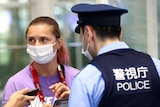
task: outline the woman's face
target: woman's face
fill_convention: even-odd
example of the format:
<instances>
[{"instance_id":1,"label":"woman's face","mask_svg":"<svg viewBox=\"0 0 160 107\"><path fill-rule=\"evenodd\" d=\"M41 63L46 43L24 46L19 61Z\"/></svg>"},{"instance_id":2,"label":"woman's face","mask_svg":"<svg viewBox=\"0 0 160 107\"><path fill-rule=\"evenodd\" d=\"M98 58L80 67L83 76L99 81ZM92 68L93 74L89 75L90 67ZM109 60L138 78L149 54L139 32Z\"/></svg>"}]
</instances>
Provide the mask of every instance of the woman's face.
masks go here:
<instances>
[{"instance_id":1,"label":"woman's face","mask_svg":"<svg viewBox=\"0 0 160 107\"><path fill-rule=\"evenodd\" d=\"M36 25L31 25L28 30L27 35L27 44L35 46L46 45L48 44L52 44L56 42L56 38L55 35L52 34L52 28L53 30L52 26L45 24L38 24Z\"/></svg>"}]
</instances>

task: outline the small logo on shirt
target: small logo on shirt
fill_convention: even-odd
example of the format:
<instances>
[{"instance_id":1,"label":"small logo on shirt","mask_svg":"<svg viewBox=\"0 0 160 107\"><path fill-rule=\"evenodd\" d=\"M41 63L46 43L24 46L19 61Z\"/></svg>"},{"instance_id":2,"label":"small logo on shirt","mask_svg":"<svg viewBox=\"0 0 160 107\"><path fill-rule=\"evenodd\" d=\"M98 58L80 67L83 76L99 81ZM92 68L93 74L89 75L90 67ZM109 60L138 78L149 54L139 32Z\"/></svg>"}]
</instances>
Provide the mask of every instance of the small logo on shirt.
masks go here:
<instances>
[{"instance_id":1,"label":"small logo on shirt","mask_svg":"<svg viewBox=\"0 0 160 107\"><path fill-rule=\"evenodd\" d=\"M31 103L28 107L42 107L43 105L42 101L41 103L38 96L36 96L36 97L33 102L32 100ZM52 106L56 98L54 97L45 97L45 103L48 104L52 104Z\"/></svg>"}]
</instances>

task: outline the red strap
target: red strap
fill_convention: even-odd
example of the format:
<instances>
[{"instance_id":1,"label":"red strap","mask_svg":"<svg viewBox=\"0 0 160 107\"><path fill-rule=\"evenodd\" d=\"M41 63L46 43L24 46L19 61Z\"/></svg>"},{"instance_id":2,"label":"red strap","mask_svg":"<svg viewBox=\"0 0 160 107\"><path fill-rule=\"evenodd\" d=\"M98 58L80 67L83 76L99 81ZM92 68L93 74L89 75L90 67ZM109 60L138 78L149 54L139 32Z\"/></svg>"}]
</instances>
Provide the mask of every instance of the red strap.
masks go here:
<instances>
[{"instance_id":1,"label":"red strap","mask_svg":"<svg viewBox=\"0 0 160 107\"><path fill-rule=\"evenodd\" d=\"M33 65L33 64L34 63L30 64L30 67L33 79L35 87L39 89L38 96L41 102L45 102L44 98L40 85L37 73Z\"/></svg>"},{"instance_id":2,"label":"red strap","mask_svg":"<svg viewBox=\"0 0 160 107\"><path fill-rule=\"evenodd\" d=\"M58 70L60 77L60 79L63 84L67 85L64 77L64 74L59 64L58 66Z\"/></svg>"},{"instance_id":3,"label":"red strap","mask_svg":"<svg viewBox=\"0 0 160 107\"><path fill-rule=\"evenodd\" d=\"M30 66L30 68L33 79L35 87L39 89L38 95L41 102L44 103L45 102L44 98L40 85L37 72L33 65L33 63L31 63ZM58 70L60 77L60 79L63 84L67 85L65 80L63 71L61 69L60 65L58 66Z\"/></svg>"}]
</instances>

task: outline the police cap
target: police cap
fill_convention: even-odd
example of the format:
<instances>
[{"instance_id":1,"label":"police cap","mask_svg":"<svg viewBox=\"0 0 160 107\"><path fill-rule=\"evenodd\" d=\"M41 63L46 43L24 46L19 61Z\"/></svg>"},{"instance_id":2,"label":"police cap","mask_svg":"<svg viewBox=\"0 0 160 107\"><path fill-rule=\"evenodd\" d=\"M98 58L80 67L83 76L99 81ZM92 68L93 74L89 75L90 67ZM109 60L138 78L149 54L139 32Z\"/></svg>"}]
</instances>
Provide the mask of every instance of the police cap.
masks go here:
<instances>
[{"instance_id":1,"label":"police cap","mask_svg":"<svg viewBox=\"0 0 160 107\"><path fill-rule=\"evenodd\" d=\"M107 26L120 26L120 17L123 13L127 13L128 11L128 10L120 8L105 4L93 4L79 3L81 4L74 5L71 9L71 11L78 14L79 21L78 19L77 23L78 25L75 30L76 33L80 33L80 26L86 25L90 25Z\"/></svg>"}]
</instances>

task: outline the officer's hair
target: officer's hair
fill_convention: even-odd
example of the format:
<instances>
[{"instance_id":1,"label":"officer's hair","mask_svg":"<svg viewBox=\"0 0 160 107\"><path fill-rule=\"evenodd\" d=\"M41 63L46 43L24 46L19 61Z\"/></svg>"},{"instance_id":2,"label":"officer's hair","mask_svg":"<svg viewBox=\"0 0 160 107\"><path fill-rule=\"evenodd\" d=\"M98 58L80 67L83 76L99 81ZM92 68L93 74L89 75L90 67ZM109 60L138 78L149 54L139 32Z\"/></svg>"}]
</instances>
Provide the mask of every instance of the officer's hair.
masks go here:
<instances>
[{"instance_id":1,"label":"officer's hair","mask_svg":"<svg viewBox=\"0 0 160 107\"><path fill-rule=\"evenodd\" d=\"M115 37L119 38L121 30L121 27L105 26L92 26L95 31L97 35L100 39L111 38L115 38Z\"/></svg>"},{"instance_id":2,"label":"officer's hair","mask_svg":"<svg viewBox=\"0 0 160 107\"><path fill-rule=\"evenodd\" d=\"M92 24L92 28L95 30L97 37L98 37L102 40L104 40L106 38L116 38L114 37L119 38L121 30L121 27L109 26L93 26ZM86 27L82 26L82 29L84 33L84 28Z\"/></svg>"}]
</instances>

